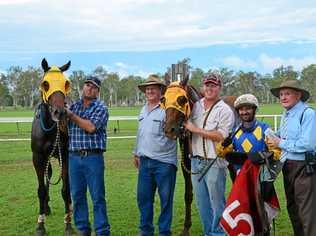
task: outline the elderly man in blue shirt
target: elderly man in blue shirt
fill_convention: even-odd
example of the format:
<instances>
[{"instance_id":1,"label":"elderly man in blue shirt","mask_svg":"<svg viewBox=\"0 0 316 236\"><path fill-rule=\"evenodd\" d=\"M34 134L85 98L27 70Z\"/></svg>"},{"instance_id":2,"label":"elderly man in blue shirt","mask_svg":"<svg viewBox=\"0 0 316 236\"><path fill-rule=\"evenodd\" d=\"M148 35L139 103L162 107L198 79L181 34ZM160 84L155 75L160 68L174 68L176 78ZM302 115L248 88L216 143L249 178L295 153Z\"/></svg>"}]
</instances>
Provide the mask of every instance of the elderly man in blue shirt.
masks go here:
<instances>
[{"instance_id":1,"label":"elderly man in blue shirt","mask_svg":"<svg viewBox=\"0 0 316 236\"><path fill-rule=\"evenodd\" d=\"M310 96L309 92L301 87L298 80L287 80L282 83L280 87L271 89L272 94L280 99L280 103L285 109L281 121L279 133L279 137L274 136L268 139L268 145L271 147L279 147L282 151L280 159L284 164L283 169L284 185L287 202L287 208L295 235L306 235L304 236L316 235L316 173L310 173L309 168L313 169L316 166L310 166L311 164L308 160L310 152L315 150L316 140L316 112L305 103ZM316 157L312 154L312 162L316 163Z\"/></svg>"},{"instance_id":2,"label":"elderly man in blue shirt","mask_svg":"<svg viewBox=\"0 0 316 236\"><path fill-rule=\"evenodd\" d=\"M104 162L103 153L106 149L106 128L108 120L108 110L104 103L98 100L101 85L101 81L96 77L90 76L86 78L82 91L82 98L73 104L67 112L70 121L69 128L69 166L70 188L74 211L74 219L76 226L79 231L79 235L86 236L91 236L91 229L89 219L87 198L86 193L88 188L93 202L94 224L94 229L97 236L110 235L110 226L108 222L107 211L105 197L104 174Z\"/></svg>"},{"instance_id":3,"label":"elderly man in blue shirt","mask_svg":"<svg viewBox=\"0 0 316 236\"><path fill-rule=\"evenodd\" d=\"M140 216L139 235L144 236L149 236L154 235L153 216L153 206L155 193L157 188L160 199L161 210L158 222L159 234L161 236L171 235L171 228L173 205L173 198L176 179L177 161L177 148L176 141L166 137L164 133L163 128L165 117L165 112L159 105L162 92L165 88L165 86L156 75L150 75L146 81L138 86L141 91L145 93L146 103L142 109L139 116L139 124L137 136L136 146L134 150L134 165L138 170L137 201L140 212Z\"/></svg>"}]
</instances>

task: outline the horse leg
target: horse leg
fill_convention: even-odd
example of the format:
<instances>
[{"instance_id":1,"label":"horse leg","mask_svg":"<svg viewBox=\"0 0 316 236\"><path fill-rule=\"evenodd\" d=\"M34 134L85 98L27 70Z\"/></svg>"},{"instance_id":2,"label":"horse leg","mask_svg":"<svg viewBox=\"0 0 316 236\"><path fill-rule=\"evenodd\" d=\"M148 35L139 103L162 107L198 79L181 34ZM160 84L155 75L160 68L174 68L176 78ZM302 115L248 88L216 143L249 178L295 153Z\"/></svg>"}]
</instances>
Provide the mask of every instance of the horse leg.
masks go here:
<instances>
[{"instance_id":1,"label":"horse leg","mask_svg":"<svg viewBox=\"0 0 316 236\"><path fill-rule=\"evenodd\" d=\"M45 185L45 178L44 174L45 168L45 164L42 160L40 155L37 155L33 154L33 164L36 171L37 176L38 180L38 189L39 209L39 213L37 226L35 234L37 236L42 236L46 234L46 231L44 226L45 218L46 213L47 213L48 200L47 196L48 196L47 190L48 191L47 187Z\"/></svg>"},{"instance_id":2,"label":"horse leg","mask_svg":"<svg viewBox=\"0 0 316 236\"><path fill-rule=\"evenodd\" d=\"M184 226L182 234L184 236L189 236L190 234L190 229L192 225L191 214L191 207L193 199L193 190L192 185L191 174L186 171L182 165L182 171L185 182L185 192L184 196L185 202L185 217ZM186 138L183 142L183 147L182 145L184 158L183 163L189 171L190 169L191 171L191 161L189 157L189 138Z\"/></svg>"},{"instance_id":3,"label":"horse leg","mask_svg":"<svg viewBox=\"0 0 316 236\"><path fill-rule=\"evenodd\" d=\"M68 158L64 158L65 161L63 161L62 170L62 179L63 183L62 185L61 194L63 198L65 206L65 214L64 219L65 227L64 234L65 236L69 236L73 234L74 231L71 224L72 216L72 209L70 191L69 181L68 170Z\"/></svg>"}]
</instances>

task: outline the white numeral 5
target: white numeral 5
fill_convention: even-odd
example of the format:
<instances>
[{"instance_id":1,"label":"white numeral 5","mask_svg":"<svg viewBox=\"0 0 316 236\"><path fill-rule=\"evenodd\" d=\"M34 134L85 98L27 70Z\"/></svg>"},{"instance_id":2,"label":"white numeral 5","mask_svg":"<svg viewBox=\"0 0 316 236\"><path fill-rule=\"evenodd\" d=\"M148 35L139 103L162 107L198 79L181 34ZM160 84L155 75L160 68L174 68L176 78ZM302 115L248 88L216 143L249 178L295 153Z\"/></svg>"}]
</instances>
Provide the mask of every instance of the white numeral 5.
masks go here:
<instances>
[{"instance_id":1,"label":"white numeral 5","mask_svg":"<svg viewBox=\"0 0 316 236\"><path fill-rule=\"evenodd\" d=\"M234 200L229 206L227 206L223 213L223 217L231 229L233 229L237 226L239 221L243 220L247 222L249 224L250 228L250 232L247 234L240 233L238 236L247 236L254 235L254 228L252 219L250 215L246 213L242 213L238 214L234 219L230 214L231 212L239 206L240 206L240 202L238 200Z\"/></svg>"}]
</instances>

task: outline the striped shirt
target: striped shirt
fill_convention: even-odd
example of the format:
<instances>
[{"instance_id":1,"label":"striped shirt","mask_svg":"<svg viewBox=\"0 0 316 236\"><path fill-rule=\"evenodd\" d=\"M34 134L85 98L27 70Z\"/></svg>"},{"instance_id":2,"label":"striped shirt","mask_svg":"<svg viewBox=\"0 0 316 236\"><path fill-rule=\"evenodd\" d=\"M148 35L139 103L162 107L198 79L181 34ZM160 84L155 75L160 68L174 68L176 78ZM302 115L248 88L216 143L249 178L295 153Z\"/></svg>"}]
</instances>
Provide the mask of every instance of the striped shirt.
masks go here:
<instances>
[{"instance_id":1,"label":"striped shirt","mask_svg":"<svg viewBox=\"0 0 316 236\"><path fill-rule=\"evenodd\" d=\"M93 133L88 133L83 129L73 122L69 121L69 151L76 151L84 149L89 150L99 149L105 151L106 149L106 137L107 139L106 129L109 115L108 114L108 110L105 104L99 100L96 99L92 101L88 107L86 108L83 107L83 100L81 99L71 105L70 110L77 115L83 119L87 119L91 121L95 126L97 130Z\"/></svg>"}]
</instances>

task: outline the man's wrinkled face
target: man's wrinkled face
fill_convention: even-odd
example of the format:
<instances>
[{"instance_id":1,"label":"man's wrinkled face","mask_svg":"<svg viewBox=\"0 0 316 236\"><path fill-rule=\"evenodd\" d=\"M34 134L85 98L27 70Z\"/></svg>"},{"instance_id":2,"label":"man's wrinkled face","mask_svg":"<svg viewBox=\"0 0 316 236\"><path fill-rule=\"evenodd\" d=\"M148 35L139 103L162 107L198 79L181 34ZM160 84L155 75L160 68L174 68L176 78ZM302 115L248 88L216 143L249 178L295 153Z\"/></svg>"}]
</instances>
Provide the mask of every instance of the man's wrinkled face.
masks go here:
<instances>
[{"instance_id":1,"label":"man's wrinkled face","mask_svg":"<svg viewBox=\"0 0 316 236\"><path fill-rule=\"evenodd\" d=\"M238 110L238 113L242 122L249 122L253 121L255 117L255 113L256 109L254 106L250 105L245 105L241 106Z\"/></svg>"},{"instance_id":2,"label":"man's wrinkled face","mask_svg":"<svg viewBox=\"0 0 316 236\"><path fill-rule=\"evenodd\" d=\"M281 105L286 109L289 109L296 105L300 100L302 95L301 92L294 89L286 88L282 89L281 88L279 95Z\"/></svg>"},{"instance_id":3,"label":"man's wrinkled face","mask_svg":"<svg viewBox=\"0 0 316 236\"><path fill-rule=\"evenodd\" d=\"M85 84L84 82L83 91L83 97L88 100L92 100L98 97L99 93L99 88L97 86L90 82L86 82Z\"/></svg>"},{"instance_id":4,"label":"man's wrinkled face","mask_svg":"<svg viewBox=\"0 0 316 236\"><path fill-rule=\"evenodd\" d=\"M147 87L146 85L145 92L145 96L147 100L147 101L155 103L160 101L161 93L161 87L158 85L148 85Z\"/></svg>"}]
</instances>

